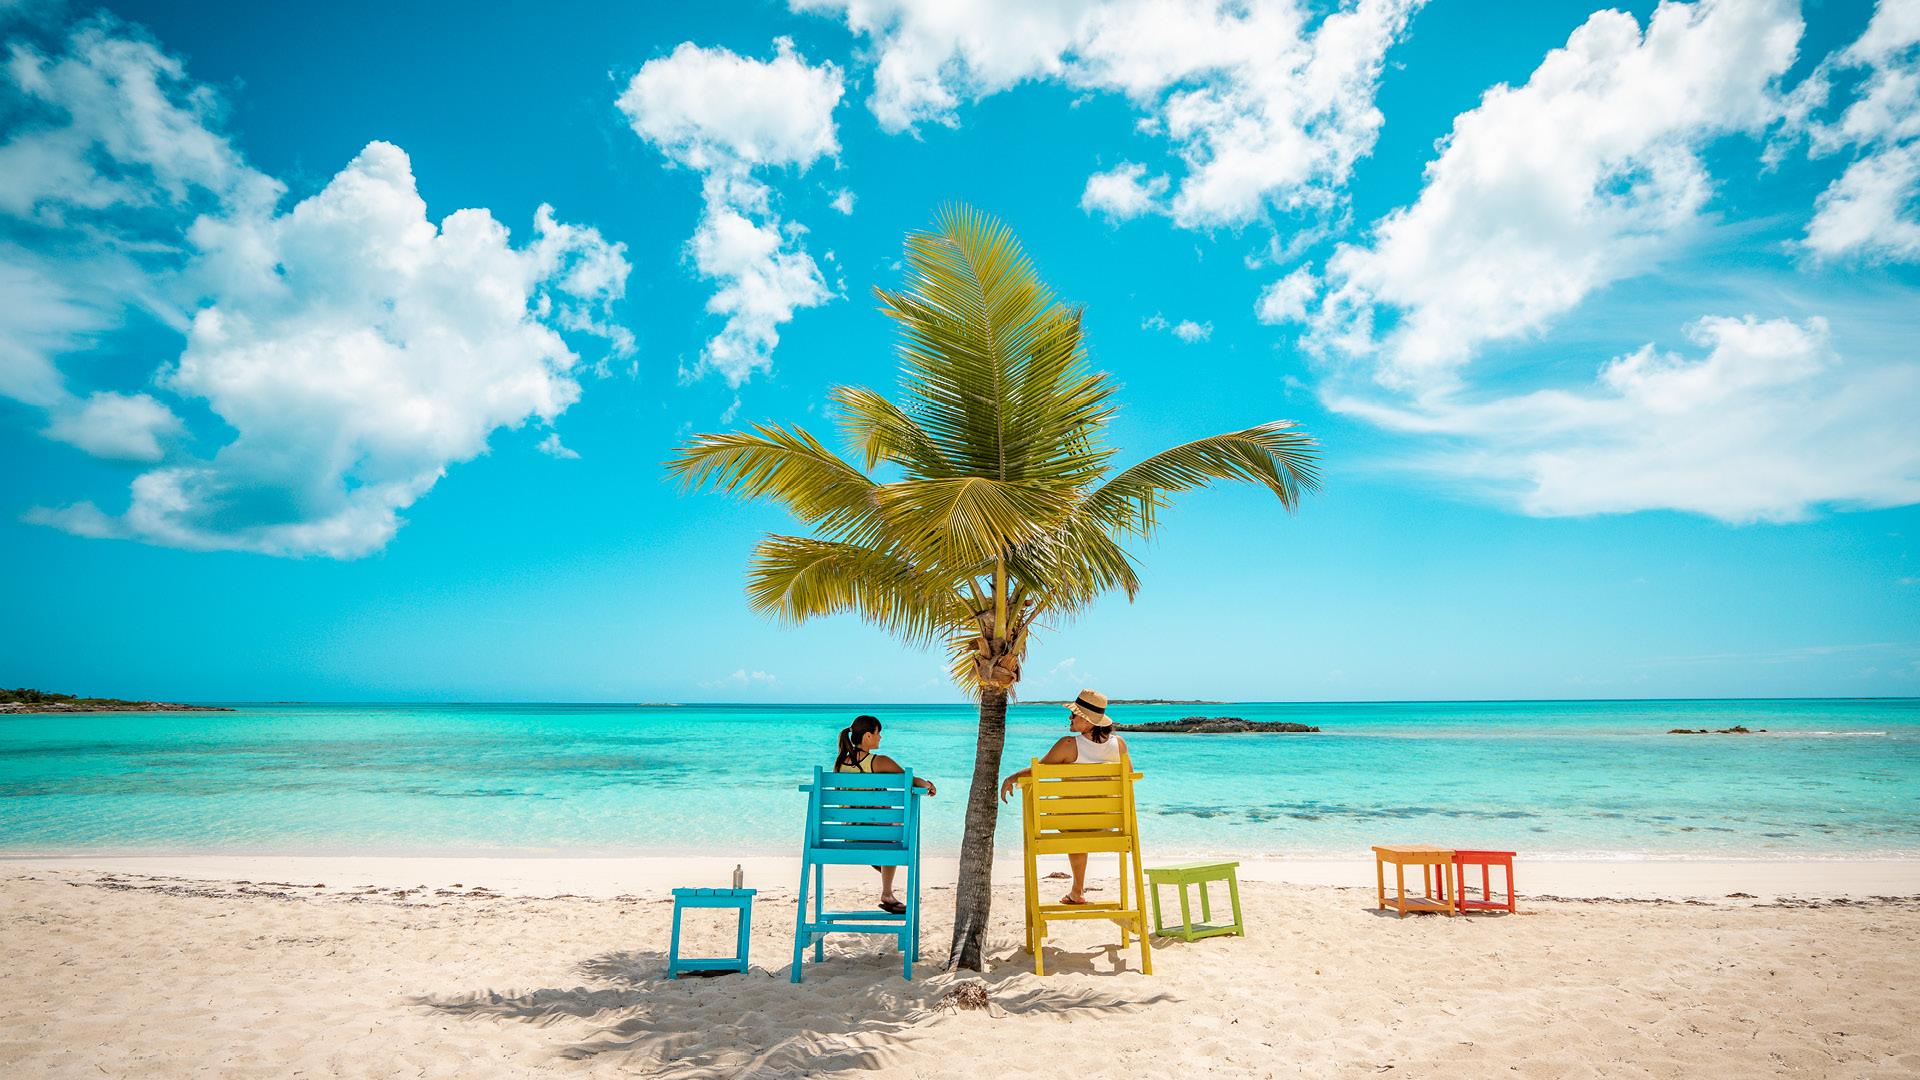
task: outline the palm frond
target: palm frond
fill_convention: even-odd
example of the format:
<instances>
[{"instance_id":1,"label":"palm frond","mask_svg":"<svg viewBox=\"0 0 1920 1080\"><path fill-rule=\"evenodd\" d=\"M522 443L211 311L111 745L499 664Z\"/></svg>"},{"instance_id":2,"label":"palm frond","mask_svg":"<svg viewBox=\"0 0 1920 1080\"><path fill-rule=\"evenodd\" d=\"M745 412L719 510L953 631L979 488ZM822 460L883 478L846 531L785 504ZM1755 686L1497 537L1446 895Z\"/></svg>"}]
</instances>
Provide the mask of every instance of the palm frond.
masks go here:
<instances>
[{"instance_id":1,"label":"palm frond","mask_svg":"<svg viewBox=\"0 0 1920 1080\"><path fill-rule=\"evenodd\" d=\"M1075 396L1056 393L1075 384L1082 363L1079 313L1055 302L1007 226L973 210L952 208L942 212L936 231L910 233L907 242L908 277L903 291L876 290L884 311L900 324L903 383L916 420L958 470L1005 481L1034 481L1071 485L1099 467L1100 459L1088 459L1085 440L1072 439L1098 410Z\"/></svg>"},{"instance_id":2,"label":"palm frond","mask_svg":"<svg viewBox=\"0 0 1920 1080\"><path fill-rule=\"evenodd\" d=\"M818 617L849 612L911 643L930 644L951 633L957 625L971 621L950 582L919 567L908 559L861 545L771 534L758 544L749 567L748 597L751 608L794 625Z\"/></svg>"},{"instance_id":3,"label":"palm frond","mask_svg":"<svg viewBox=\"0 0 1920 1080\"><path fill-rule=\"evenodd\" d=\"M1141 585L1134 560L1109 533L1107 524L1085 513L1076 513L1059 527L1011 551L1006 564L1016 583L1045 609L1067 615L1086 607L1099 597L1118 588L1131 600Z\"/></svg>"},{"instance_id":4,"label":"palm frond","mask_svg":"<svg viewBox=\"0 0 1920 1080\"><path fill-rule=\"evenodd\" d=\"M976 565L1041 536L1061 525L1074 504L1070 496L1048 487L999 481L979 475L947 478L913 478L879 487L876 498L902 545L949 567Z\"/></svg>"},{"instance_id":5,"label":"palm frond","mask_svg":"<svg viewBox=\"0 0 1920 1080\"><path fill-rule=\"evenodd\" d=\"M872 479L837 456L802 429L787 429L774 425L755 425L751 432L701 435L675 451L666 468L687 490L709 485L747 499L765 499L782 503L800 519L830 535L842 538L870 537L879 530L876 486Z\"/></svg>"},{"instance_id":6,"label":"palm frond","mask_svg":"<svg viewBox=\"0 0 1920 1080\"><path fill-rule=\"evenodd\" d=\"M1289 511L1295 509L1303 492L1318 488L1317 444L1290 421L1275 421L1248 429L1197 440L1163 451L1118 473L1089 496L1085 512L1115 529L1144 536L1153 530L1171 495L1222 480L1257 483L1272 491Z\"/></svg>"},{"instance_id":7,"label":"palm frond","mask_svg":"<svg viewBox=\"0 0 1920 1080\"><path fill-rule=\"evenodd\" d=\"M829 390L829 399L837 407L844 433L864 458L866 468L871 469L884 461L904 466L910 474L921 477L948 477L958 474L936 442L912 417L879 394L869 389L843 386Z\"/></svg>"}]
</instances>

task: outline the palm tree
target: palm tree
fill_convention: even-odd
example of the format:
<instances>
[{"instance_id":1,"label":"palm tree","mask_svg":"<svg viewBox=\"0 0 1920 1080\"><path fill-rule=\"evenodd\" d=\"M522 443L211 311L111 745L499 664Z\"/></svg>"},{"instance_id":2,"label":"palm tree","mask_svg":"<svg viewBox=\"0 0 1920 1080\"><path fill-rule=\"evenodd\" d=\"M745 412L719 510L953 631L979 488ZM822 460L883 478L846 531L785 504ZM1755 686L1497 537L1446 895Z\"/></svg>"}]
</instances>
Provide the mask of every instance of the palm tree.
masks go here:
<instances>
[{"instance_id":1,"label":"palm tree","mask_svg":"<svg viewBox=\"0 0 1920 1080\"><path fill-rule=\"evenodd\" d=\"M884 312L900 324L900 405L869 389L839 386L829 394L857 466L800 428L765 424L748 431L698 436L675 452L667 468L688 490L705 486L785 505L813 535L767 535L752 555L747 589L751 608L792 624L849 611L915 645L945 644L952 656L951 678L979 702L979 733L965 824L949 968L981 969L1006 713L1034 630L1080 611L1112 589L1134 596L1140 581L1123 540L1151 535L1171 495L1224 479L1262 484L1290 511L1317 484L1315 442L1284 420L1185 443L1115 473L1102 435L1115 411L1111 379L1086 367L1080 310L1054 300L1005 224L958 205L941 211L933 231L908 234L905 288L875 290Z\"/></svg>"}]
</instances>

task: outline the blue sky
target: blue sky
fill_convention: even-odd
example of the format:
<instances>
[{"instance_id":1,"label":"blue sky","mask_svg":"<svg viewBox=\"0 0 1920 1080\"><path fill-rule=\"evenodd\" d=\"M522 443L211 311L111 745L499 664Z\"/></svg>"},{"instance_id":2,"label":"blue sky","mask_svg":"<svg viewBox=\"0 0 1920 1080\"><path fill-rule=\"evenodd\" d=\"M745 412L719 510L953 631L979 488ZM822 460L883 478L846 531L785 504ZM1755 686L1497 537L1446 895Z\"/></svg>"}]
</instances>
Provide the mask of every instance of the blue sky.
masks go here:
<instances>
[{"instance_id":1,"label":"blue sky","mask_svg":"<svg viewBox=\"0 0 1920 1080\"><path fill-rule=\"evenodd\" d=\"M1492 24L1475 4L856 3L733 4L555 6L485 17L391 5L0 4L9 58L0 86L0 558L13 617L0 622L0 684L175 698L948 701L943 662L844 619L784 630L748 613L741 587L750 544L789 525L777 510L673 490L659 464L685 435L771 418L829 431L824 392L839 383L892 387L891 331L869 290L897 280L901 236L956 199L1005 217L1061 295L1085 306L1092 359L1123 383L1122 457L1275 418L1295 419L1324 442L1327 484L1292 517L1251 489L1189 497L1141 556L1145 589L1045 635L1030 653L1023 693L1269 699L1898 695L1920 693L1920 303L1920 3L1515 4Z\"/></svg>"}]
</instances>

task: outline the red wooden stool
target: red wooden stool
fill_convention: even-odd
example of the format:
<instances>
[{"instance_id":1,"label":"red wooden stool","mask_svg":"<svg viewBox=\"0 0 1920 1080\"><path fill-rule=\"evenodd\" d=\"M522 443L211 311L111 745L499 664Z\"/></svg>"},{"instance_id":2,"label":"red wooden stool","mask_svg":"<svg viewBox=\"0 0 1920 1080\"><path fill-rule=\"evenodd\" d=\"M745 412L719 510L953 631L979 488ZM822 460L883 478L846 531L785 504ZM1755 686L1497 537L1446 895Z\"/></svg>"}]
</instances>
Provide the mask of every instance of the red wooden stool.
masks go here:
<instances>
[{"instance_id":1,"label":"red wooden stool","mask_svg":"<svg viewBox=\"0 0 1920 1080\"><path fill-rule=\"evenodd\" d=\"M1452 855L1456 871L1455 876L1460 895L1455 898L1457 908L1462 911L1485 910L1516 911L1514 892L1512 863L1516 853L1511 851L1473 850L1456 849ZM1465 867L1478 865L1482 872L1482 890L1480 900L1465 899ZM1503 867L1506 873L1506 891L1504 901L1493 901L1491 891L1490 868L1496 865Z\"/></svg>"}]
</instances>

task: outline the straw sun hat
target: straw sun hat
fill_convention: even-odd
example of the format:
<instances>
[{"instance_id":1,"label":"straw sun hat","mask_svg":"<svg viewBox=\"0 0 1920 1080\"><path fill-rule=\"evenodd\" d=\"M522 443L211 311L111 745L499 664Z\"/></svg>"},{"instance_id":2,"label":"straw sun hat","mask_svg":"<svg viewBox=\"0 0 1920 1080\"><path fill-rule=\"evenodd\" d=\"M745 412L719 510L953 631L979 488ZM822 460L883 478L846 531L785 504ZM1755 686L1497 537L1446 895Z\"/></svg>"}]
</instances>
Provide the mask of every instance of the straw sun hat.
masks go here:
<instances>
[{"instance_id":1,"label":"straw sun hat","mask_svg":"<svg viewBox=\"0 0 1920 1080\"><path fill-rule=\"evenodd\" d=\"M1073 713L1085 719L1096 727L1110 726L1113 722L1106 714L1108 700L1105 695L1090 689L1083 689L1075 700L1067 706Z\"/></svg>"}]
</instances>

